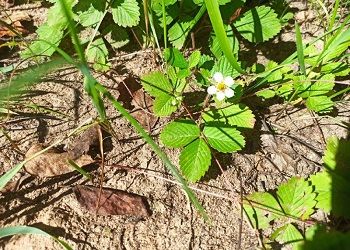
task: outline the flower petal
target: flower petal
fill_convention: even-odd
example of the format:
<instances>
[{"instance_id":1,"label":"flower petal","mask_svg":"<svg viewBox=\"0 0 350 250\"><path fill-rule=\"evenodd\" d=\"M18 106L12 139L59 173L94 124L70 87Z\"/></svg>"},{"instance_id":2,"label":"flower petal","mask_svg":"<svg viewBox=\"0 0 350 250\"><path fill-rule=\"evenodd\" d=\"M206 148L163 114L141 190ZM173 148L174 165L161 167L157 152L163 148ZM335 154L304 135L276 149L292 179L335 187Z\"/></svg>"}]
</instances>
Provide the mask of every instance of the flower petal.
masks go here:
<instances>
[{"instance_id":1,"label":"flower petal","mask_svg":"<svg viewBox=\"0 0 350 250\"><path fill-rule=\"evenodd\" d=\"M230 88L226 88L224 92L225 96L228 98L230 98L234 96L234 90L233 90Z\"/></svg>"},{"instance_id":2,"label":"flower petal","mask_svg":"<svg viewBox=\"0 0 350 250\"><path fill-rule=\"evenodd\" d=\"M225 77L224 81L225 85L229 87L233 85L234 83L234 81L232 77L230 76L226 76L228 77Z\"/></svg>"},{"instance_id":3,"label":"flower petal","mask_svg":"<svg viewBox=\"0 0 350 250\"><path fill-rule=\"evenodd\" d=\"M216 83L220 83L223 82L224 78L222 74L223 73L217 72L215 74L214 72L213 79Z\"/></svg>"},{"instance_id":4,"label":"flower petal","mask_svg":"<svg viewBox=\"0 0 350 250\"><path fill-rule=\"evenodd\" d=\"M213 85L209 87L208 88L207 90L208 94L213 95L217 93L217 88Z\"/></svg>"},{"instance_id":5,"label":"flower petal","mask_svg":"<svg viewBox=\"0 0 350 250\"><path fill-rule=\"evenodd\" d=\"M225 98L225 93L221 91L220 91L216 93L216 98L220 101L224 100Z\"/></svg>"}]
</instances>

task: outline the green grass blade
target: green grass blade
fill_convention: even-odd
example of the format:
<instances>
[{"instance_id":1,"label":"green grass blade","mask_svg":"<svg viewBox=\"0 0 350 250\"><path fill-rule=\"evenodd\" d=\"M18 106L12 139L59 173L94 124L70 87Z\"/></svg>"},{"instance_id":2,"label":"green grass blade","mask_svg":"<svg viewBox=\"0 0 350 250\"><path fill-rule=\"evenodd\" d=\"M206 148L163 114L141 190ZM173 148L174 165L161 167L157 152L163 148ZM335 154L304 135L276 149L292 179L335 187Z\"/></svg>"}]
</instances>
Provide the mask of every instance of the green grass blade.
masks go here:
<instances>
[{"instance_id":1,"label":"green grass blade","mask_svg":"<svg viewBox=\"0 0 350 250\"><path fill-rule=\"evenodd\" d=\"M48 237L50 237L63 246L64 249L69 250L73 250L73 249L69 244L64 241L57 238L51 235L40 229L34 227L26 226L10 226L12 227L8 227L0 228L0 238L16 235L23 234L33 234L40 235Z\"/></svg>"},{"instance_id":2,"label":"green grass blade","mask_svg":"<svg viewBox=\"0 0 350 250\"><path fill-rule=\"evenodd\" d=\"M167 49L167 32L166 17L165 2L166 1L162 0L162 20L163 30L164 44L164 48Z\"/></svg>"},{"instance_id":3,"label":"green grass blade","mask_svg":"<svg viewBox=\"0 0 350 250\"><path fill-rule=\"evenodd\" d=\"M9 181L17 174L24 165L24 162L21 162L14 167L8 171L3 175L0 178L0 190L4 188Z\"/></svg>"},{"instance_id":4,"label":"green grass blade","mask_svg":"<svg viewBox=\"0 0 350 250\"><path fill-rule=\"evenodd\" d=\"M68 162L69 165L85 177L90 180L92 179L90 174L88 173L83 169L74 161L69 159Z\"/></svg>"},{"instance_id":5,"label":"green grass blade","mask_svg":"<svg viewBox=\"0 0 350 250\"><path fill-rule=\"evenodd\" d=\"M131 124L144 139L148 143L163 162L176 179L177 181L181 183L183 188L191 201L200 214L208 221L208 217L204 209L199 202L194 194L189 188L186 182L167 156L150 136L143 128L136 119L131 116L127 111L111 94L105 87L97 83L96 87L103 95L109 99L115 108L117 110L121 113L123 117L127 119Z\"/></svg>"},{"instance_id":6,"label":"green grass blade","mask_svg":"<svg viewBox=\"0 0 350 250\"><path fill-rule=\"evenodd\" d=\"M229 62L231 63L235 70L242 74L246 74L245 73L238 63L234 55L225 31L219 7L218 1L216 0L204 0L213 28L214 31L222 49Z\"/></svg>"},{"instance_id":7,"label":"green grass blade","mask_svg":"<svg viewBox=\"0 0 350 250\"><path fill-rule=\"evenodd\" d=\"M331 18L329 22L328 29L328 30L332 30L337 16L338 8L339 10L339 5L340 1L338 0L336 0L334 4L334 6L332 12Z\"/></svg>"},{"instance_id":8,"label":"green grass blade","mask_svg":"<svg viewBox=\"0 0 350 250\"><path fill-rule=\"evenodd\" d=\"M302 72L304 76L306 76L306 72L305 63L303 47L302 37L299 25L297 24L299 23L295 23L296 37L297 56L298 58L300 69Z\"/></svg>"}]
</instances>

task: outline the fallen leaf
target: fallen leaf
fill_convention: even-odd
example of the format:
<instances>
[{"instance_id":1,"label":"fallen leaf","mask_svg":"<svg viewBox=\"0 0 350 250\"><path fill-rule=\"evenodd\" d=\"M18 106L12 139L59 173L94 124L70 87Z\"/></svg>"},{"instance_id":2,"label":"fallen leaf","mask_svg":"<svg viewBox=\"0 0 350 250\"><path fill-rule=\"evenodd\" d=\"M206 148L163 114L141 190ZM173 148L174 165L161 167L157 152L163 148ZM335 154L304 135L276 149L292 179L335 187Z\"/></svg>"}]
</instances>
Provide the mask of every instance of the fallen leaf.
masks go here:
<instances>
[{"instance_id":1,"label":"fallen leaf","mask_svg":"<svg viewBox=\"0 0 350 250\"><path fill-rule=\"evenodd\" d=\"M152 111L153 103L153 99L146 93L141 89L139 89L133 93L133 98L131 103L135 108L133 112L132 113L133 117L139 121L142 126L149 129L149 130L153 127L154 127L158 119L153 113Z\"/></svg>"},{"instance_id":2,"label":"fallen leaf","mask_svg":"<svg viewBox=\"0 0 350 250\"><path fill-rule=\"evenodd\" d=\"M68 159L74 160L78 165L82 166L90 164L95 161L88 155L82 155L78 158L74 158L70 152L61 152L57 149L53 148L38 156L26 163L24 167L25 170L32 175L43 177L51 177L55 176L60 175L74 171L74 168L67 163ZM44 149L44 147L40 144L34 144L28 151L25 156L27 159L32 156L36 153Z\"/></svg>"},{"instance_id":3,"label":"fallen leaf","mask_svg":"<svg viewBox=\"0 0 350 250\"><path fill-rule=\"evenodd\" d=\"M88 153L92 147L97 147L99 144L99 137L98 135L99 125L96 125L91 127L79 135L73 138L72 142L68 145L67 146L67 152L71 152L70 153L73 158L77 158Z\"/></svg>"},{"instance_id":4,"label":"fallen leaf","mask_svg":"<svg viewBox=\"0 0 350 250\"><path fill-rule=\"evenodd\" d=\"M31 19L27 13L23 12L14 12L7 18L2 21L7 25L0 25L0 38L3 37L16 37L18 33L19 34L25 34L30 33L25 29L22 24L23 21L27 21L31 20Z\"/></svg>"},{"instance_id":5,"label":"fallen leaf","mask_svg":"<svg viewBox=\"0 0 350 250\"><path fill-rule=\"evenodd\" d=\"M96 207L99 197L100 189L95 187L78 185L73 190L80 205L90 212L95 214L102 215L127 215L132 216L147 217L151 214L148 208L148 205L145 197L135 194L120 190L107 188L103 188L101 194L98 211L96 212Z\"/></svg>"}]
</instances>

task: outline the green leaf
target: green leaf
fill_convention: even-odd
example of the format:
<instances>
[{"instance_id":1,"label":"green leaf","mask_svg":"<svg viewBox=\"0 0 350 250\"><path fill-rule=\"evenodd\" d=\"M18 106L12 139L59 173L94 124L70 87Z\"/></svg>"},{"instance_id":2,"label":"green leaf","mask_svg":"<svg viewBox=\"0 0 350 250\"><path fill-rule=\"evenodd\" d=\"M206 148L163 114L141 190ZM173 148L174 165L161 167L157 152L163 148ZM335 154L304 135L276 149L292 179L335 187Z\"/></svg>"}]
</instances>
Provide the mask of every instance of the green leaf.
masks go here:
<instances>
[{"instance_id":1,"label":"green leaf","mask_svg":"<svg viewBox=\"0 0 350 250\"><path fill-rule=\"evenodd\" d=\"M91 0L85 0L83 1L78 1L77 5L74 8L74 12L77 13L79 20L80 24L85 27L90 26L92 26L100 22L104 15L104 11L106 7L106 0L101 0L97 1Z\"/></svg>"},{"instance_id":2,"label":"green leaf","mask_svg":"<svg viewBox=\"0 0 350 250\"><path fill-rule=\"evenodd\" d=\"M114 0L112 4L112 13L114 22L119 25L125 27L130 27L135 26L139 23L140 17L140 9L136 0Z\"/></svg>"},{"instance_id":3,"label":"green leaf","mask_svg":"<svg viewBox=\"0 0 350 250\"><path fill-rule=\"evenodd\" d=\"M167 94L163 94L161 95L156 97L156 98L153 104L153 110L156 115L160 117L168 116L178 109L178 102L174 96Z\"/></svg>"},{"instance_id":4,"label":"green leaf","mask_svg":"<svg viewBox=\"0 0 350 250\"><path fill-rule=\"evenodd\" d=\"M190 69L196 67L199 63L201 59L201 52L198 50L196 50L189 56L188 61L188 68Z\"/></svg>"},{"instance_id":5,"label":"green leaf","mask_svg":"<svg viewBox=\"0 0 350 250\"><path fill-rule=\"evenodd\" d=\"M275 62L270 60L266 65L266 67L265 71L274 70L269 74L266 78L268 82L275 82L279 81L283 79L283 74L284 74L286 69L282 68L279 68L276 70L273 69L279 66L278 63Z\"/></svg>"},{"instance_id":6,"label":"green leaf","mask_svg":"<svg viewBox=\"0 0 350 250\"><path fill-rule=\"evenodd\" d=\"M333 109L334 103L329 97L325 96L316 96L312 97L309 97L306 101L306 105L309 109L319 113L328 113L332 111Z\"/></svg>"},{"instance_id":7,"label":"green leaf","mask_svg":"<svg viewBox=\"0 0 350 250\"><path fill-rule=\"evenodd\" d=\"M48 11L47 16L47 20L46 24L51 27L52 27L53 30L63 30L67 28L68 24L68 22L64 11L62 7L61 1L57 1ZM65 3L67 7L70 12L71 16L75 16L74 15L72 11L73 6L78 2L75 0L66 0Z\"/></svg>"},{"instance_id":8,"label":"green leaf","mask_svg":"<svg viewBox=\"0 0 350 250\"><path fill-rule=\"evenodd\" d=\"M169 40L174 47L180 49L182 48L190 31L194 25L193 20L193 18L189 16L183 18L174 24L168 31L168 36Z\"/></svg>"},{"instance_id":9,"label":"green leaf","mask_svg":"<svg viewBox=\"0 0 350 250\"><path fill-rule=\"evenodd\" d=\"M253 128L254 126L255 120L254 115L250 109L246 106L242 104L239 104L235 105L231 105L218 110L214 110L206 111L203 113L203 117L204 121L208 122L213 121L219 121L230 124L230 125L239 127L240 128Z\"/></svg>"},{"instance_id":10,"label":"green leaf","mask_svg":"<svg viewBox=\"0 0 350 250\"><path fill-rule=\"evenodd\" d=\"M331 91L332 90L334 86L334 82L335 78L334 75L330 74L326 75L324 75L315 82L311 84L309 91L309 96L315 96L324 95Z\"/></svg>"},{"instance_id":11,"label":"green leaf","mask_svg":"<svg viewBox=\"0 0 350 250\"><path fill-rule=\"evenodd\" d=\"M256 192L246 196L243 205L244 210L248 217L253 227L259 229L265 229L269 227L271 221L275 219L280 217L283 213L280 206L275 198L270 193L266 192Z\"/></svg>"},{"instance_id":12,"label":"green leaf","mask_svg":"<svg viewBox=\"0 0 350 250\"><path fill-rule=\"evenodd\" d=\"M215 124L205 126L203 132L207 139L210 146L219 151L219 152L226 153L233 152L239 150L241 150L245 145L245 140L244 138L238 130L232 127L224 126L220 126L220 123L213 123Z\"/></svg>"},{"instance_id":13,"label":"green leaf","mask_svg":"<svg viewBox=\"0 0 350 250\"><path fill-rule=\"evenodd\" d=\"M253 8L245 13L242 18L238 19L234 24L236 28L244 38L251 42L257 43L266 41L272 38L279 33L281 29L281 25L276 13L270 7L264 6L258 6L260 7Z\"/></svg>"},{"instance_id":14,"label":"green leaf","mask_svg":"<svg viewBox=\"0 0 350 250\"><path fill-rule=\"evenodd\" d=\"M281 97L285 99L285 100L289 100L290 97L294 90L293 85L292 83L288 83L284 84L276 90L276 94Z\"/></svg>"},{"instance_id":15,"label":"green leaf","mask_svg":"<svg viewBox=\"0 0 350 250\"><path fill-rule=\"evenodd\" d=\"M311 179L312 184L315 188L315 192L317 193L316 200L317 201L316 208L319 208L328 213L331 211L332 207L332 179L330 174L325 171L318 173L310 176L310 181ZM343 198L345 198L344 195Z\"/></svg>"},{"instance_id":16,"label":"green leaf","mask_svg":"<svg viewBox=\"0 0 350 250\"><path fill-rule=\"evenodd\" d=\"M212 69L212 74L214 74L216 72L220 72L225 76L230 76L233 78L235 78L239 76L241 74L237 71L236 71L232 65L225 56L222 56L217 62Z\"/></svg>"},{"instance_id":17,"label":"green leaf","mask_svg":"<svg viewBox=\"0 0 350 250\"><path fill-rule=\"evenodd\" d=\"M94 63L93 67L94 67L95 70L102 71L106 71L109 69L110 63L107 62L108 54L108 50L102 38L98 38L92 42L90 47L86 52L86 58L88 62Z\"/></svg>"},{"instance_id":18,"label":"green leaf","mask_svg":"<svg viewBox=\"0 0 350 250\"><path fill-rule=\"evenodd\" d=\"M168 94L173 92L173 88L172 84L169 81L164 74L159 71L155 71L150 73L143 76L142 75L141 81L142 85L147 93L154 97L165 95L170 95Z\"/></svg>"},{"instance_id":19,"label":"green leaf","mask_svg":"<svg viewBox=\"0 0 350 250\"><path fill-rule=\"evenodd\" d=\"M284 212L288 215L294 216L300 218L304 220L308 218L314 211L314 207L316 204L315 198L316 196L308 182L301 178L297 177L292 177L288 182L279 186L277 193L280 204Z\"/></svg>"},{"instance_id":20,"label":"green leaf","mask_svg":"<svg viewBox=\"0 0 350 250\"><path fill-rule=\"evenodd\" d=\"M207 171L211 163L211 153L209 148L203 139L197 139L186 146L182 151L180 155L180 165L182 172L187 179L192 182L198 181Z\"/></svg>"},{"instance_id":21,"label":"green leaf","mask_svg":"<svg viewBox=\"0 0 350 250\"><path fill-rule=\"evenodd\" d=\"M166 126L163 130L160 135L160 139L165 146L177 148L178 147L182 147L188 144L200 136L200 130L196 124L196 123L191 120L176 120L178 121L174 121Z\"/></svg>"},{"instance_id":22,"label":"green leaf","mask_svg":"<svg viewBox=\"0 0 350 250\"><path fill-rule=\"evenodd\" d=\"M259 91L255 94L258 96L263 98L264 99L269 99L274 97L276 93L275 92L274 90L268 89L264 89Z\"/></svg>"},{"instance_id":23,"label":"green leaf","mask_svg":"<svg viewBox=\"0 0 350 250\"><path fill-rule=\"evenodd\" d=\"M304 239L302 234L300 232L293 224L289 223L279 228L271 235L271 239L274 240L278 241L279 243L291 245L294 247L302 243Z\"/></svg>"},{"instance_id":24,"label":"green leaf","mask_svg":"<svg viewBox=\"0 0 350 250\"><path fill-rule=\"evenodd\" d=\"M43 55L50 56L57 50L49 44L47 42L51 43L57 46L59 45L63 37L63 31L58 29L53 28L46 24L44 24L38 28L36 32L38 35L38 39L41 39L37 41L36 41L29 45L29 48L28 48L21 52L21 57L25 59L36 55ZM43 40L45 41L40 41Z\"/></svg>"},{"instance_id":25,"label":"green leaf","mask_svg":"<svg viewBox=\"0 0 350 250\"><path fill-rule=\"evenodd\" d=\"M239 44L238 40L234 35L232 27L230 25L226 25L224 26L228 40L233 53L236 54L238 53L239 48ZM220 41L214 33L211 34L210 43L210 48L211 52L215 55L216 58L220 58L223 56L223 52L222 47Z\"/></svg>"},{"instance_id":26,"label":"green leaf","mask_svg":"<svg viewBox=\"0 0 350 250\"><path fill-rule=\"evenodd\" d=\"M121 48L122 47L129 43L130 40L127 32L126 29L123 28L115 24L109 24L103 31L103 33L104 37L111 46L115 49Z\"/></svg>"},{"instance_id":27,"label":"green leaf","mask_svg":"<svg viewBox=\"0 0 350 250\"><path fill-rule=\"evenodd\" d=\"M339 139L335 137L332 137L328 139L327 144L326 150L323 157L324 164L330 169L339 171L343 174L345 173L344 171L350 172L350 141L343 139Z\"/></svg>"},{"instance_id":28,"label":"green leaf","mask_svg":"<svg viewBox=\"0 0 350 250\"><path fill-rule=\"evenodd\" d=\"M345 62L329 62L321 67L321 73L324 74L332 74L336 76L345 76L349 75L350 71L350 69L347 63Z\"/></svg>"},{"instance_id":29,"label":"green leaf","mask_svg":"<svg viewBox=\"0 0 350 250\"><path fill-rule=\"evenodd\" d=\"M167 62L168 63L173 66L176 67L183 69L188 67L188 63L187 61L181 52L176 48L168 48L164 50L164 57Z\"/></svg>"},{"instance_id":30,"label":"green leaf","mask_svg":"<svg viewBox=\"0 0 350 250\"><path fill-rule=\"evenodd\" d=\"M339 34L333 41L329 46L326 51L324 55L323 60L324 63L332 60L333 59L338 57L348 49L350 45L350 29L348 26L347 29Z\"/></svg>"},{"instance_id":31,"label":"green leaf","mask_svg":"<svg viewBox=\"0 0 350 250\"><path fill-rule=\"evenodd\" d=\"M60 244L61 244L62 247L67 250L73 250L73 248L68 244L64 241L52 236L44 231L43 231L40 229L34 227L26 226L10 226L8 227L0 228L0 238L2 238L15 235L30 234L34 234L50 237Z\"/></svg>"}]
</instances>

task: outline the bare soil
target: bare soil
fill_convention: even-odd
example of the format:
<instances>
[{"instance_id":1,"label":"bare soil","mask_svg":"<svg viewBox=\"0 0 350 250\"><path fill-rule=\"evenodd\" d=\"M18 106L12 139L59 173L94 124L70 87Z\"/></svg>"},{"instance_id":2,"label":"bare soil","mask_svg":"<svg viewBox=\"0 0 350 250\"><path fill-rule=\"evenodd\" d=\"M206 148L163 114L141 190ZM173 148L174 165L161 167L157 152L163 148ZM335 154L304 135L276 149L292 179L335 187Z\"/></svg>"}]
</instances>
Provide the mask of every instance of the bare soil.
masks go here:
<instances>
[{"instance_id":1,"label":"bare soil","mask_svg":"<svg viewBox=\"0 0 350 250\"><path fill-rule=\"evenodd\" d=\"M325 147L325 139L331 136L346 137L348 132L341 123L349 121L349 106L340 103L337 107L337 114L320 117L308 111L302 106L291 106L276 102L262 102L253 99L246 103L253 110L257 120L254 129L245 131L247 146L244 151L230 155L217 155L225 169L222 174L215 164L201 182L192 185L200 201L210 217L210 221L204 221L194 209L180 187L171 182L172 178L162 163L126 120L111 106L107 105L108 116L118 138L107 138L106 163L104 187L115 188L138 194L146 197L152 212L150 217L142 218L122 216L104 216L92 214L81 208L72 191L73 186L87 183L98 187L101 170L96 166L92 168L93 181L89 182L76 172L50 178L35 178L23 171L15 177L21 180L14 192L6 192L0 195L0 226L21 225L31 225L42 229L66 241L75 249L236 249L255 249L260 246L259 233L251 227L242 214L239 199L241 194L273 189L293 176L307 176L322 169L322 154ZM65 136L83 122L98 116L82 86L82 76L76 69L68 68L49 76L31 92L32 96L18 107L21 111L20 115L1 121L1 127L8 133L8 137L0 136L0 175L24 159L24 154L32 144L40 142L48 145ZM111 91L132 113L137 109L132 105L130 95L124 88L124 83L131 89L138 89L141 74L160 68L152 50L140 50L135 53L120 52L112 61L112 70L105 74L96 74L97 79ZM0 240L0 249L62 249L59 245L49 238L28 235L4 238ZM282 46L278 42L284 40L294 46L293 31L287 30L272 42L275 47ZM311 22L303 25L305 36L316 35L316 29ZM167 120L162 119L150 130L155 139ZM36 17L45 13L45 7L37 7L34 22L35 27L42 21ZM300 19L312 13L299 3L298 15ZM174 162L178 163L178 151L163 148ZM15 53L0 62L7 65L19 59ZM113 164L128 166L143 171L122 170L109 166ZM274 54L261 51L256 54L261 62ZM34 110L23 104L35 104L46 108Z\"/></svg>"}]
</instances>

